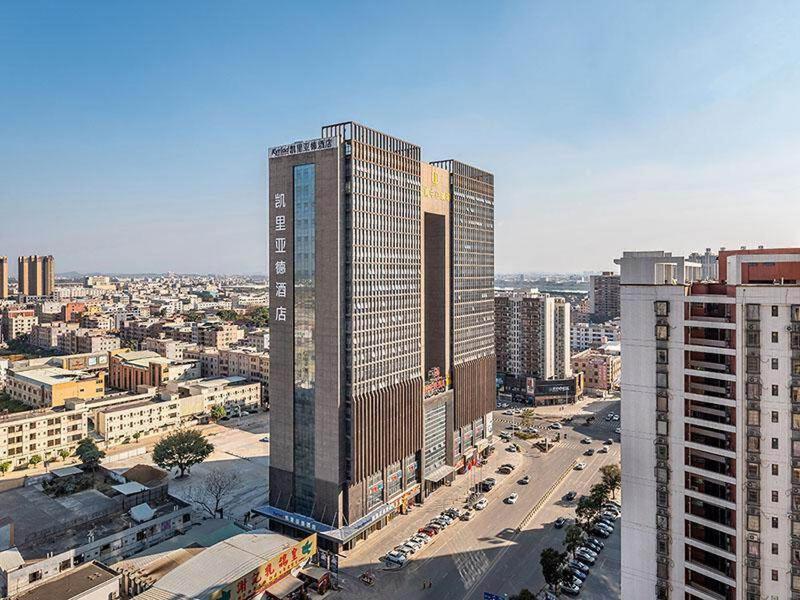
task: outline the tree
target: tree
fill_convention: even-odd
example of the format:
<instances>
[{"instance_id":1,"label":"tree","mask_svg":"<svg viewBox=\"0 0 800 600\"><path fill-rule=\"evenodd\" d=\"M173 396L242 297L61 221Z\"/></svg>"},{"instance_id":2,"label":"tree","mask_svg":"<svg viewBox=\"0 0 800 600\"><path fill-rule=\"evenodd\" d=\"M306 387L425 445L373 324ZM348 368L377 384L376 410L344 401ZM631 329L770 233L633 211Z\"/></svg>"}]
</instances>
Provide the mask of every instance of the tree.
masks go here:
<instances>
[{"instance_id":1,"label":"tree","mask_svg":"<svg viewBox=\"0 0 800 600\"><path fill-rule=\"evenodd\" d=\"M237 488L242 482L240 472L214 468L204 477L199 485L190 487L188 491L188 497L203 509L212 517L223 517L224 505L234 494Z\"/></svg>"},{"instance_id":2,"label":"tree","mask_svg":"<svg viewBox=\"0 0 800 600\"><path fill-rule=\"evenodd\" d=\"M603 482L601 482L596 484L591 487L589 495L597 505L599 510L605 502L609 499L610 491Z\"/></svg>"},{"instance_id":3,"label":"tree","mask_svg":"<svg viewBox=\"0 0 800 600\"><path fill-rule=\"evenodd\" d=\"M35 467L43 461L43 458L39 455L32 455L29 460L29 464L34 467Z\"/></svg>"},{"instance_id":4,"label":"tree","mask_svg":"<svg viewBox=\"0 0 800 600\"><path fill-rule=\"evenodd\" d=\"M10 470L12 466L12 462L10 461L4 461L0 462L0 477L1 477Z\"/></svg>"},{"instance_id":5,"label":"tree","mask_svg":"<svg viewBox=\"0 0 800 600\"><path fill-rule=\"evenodd\" d=\"M193 430L180 430L161 439L155 446L153 452L153 460L159 467L169 470L176 468L180 470L179 477L183 477L186 471L196 464L203 462L212 452L214 447L200 432Z\"/></svg>"},{"instance_id":6,"label":"tree","mask_svg":"<svg viewBox=\"0 0 800 600\"><path fill-rule=\"evenodd\" d=\"M69 450L65 449L62 448L58 453L59 457L63 460L62 461L67 459L70 455L71 454Z\"/></svg>"},{"instance_id":7,"label":"tree","mask_svg":"<svg viewBox=\"0 0 800 600\"><path fill-rule=\"evenodd\" d=\"M581 527L585 530L589 530L594 519L600 511L600 504L597 503L595 499L590 496L582 496L578 501L576 509L576 518Z\"/></svg>"},{"instance_id":8,"label":"tree","mask_svg":"<svg viewBox=\"0 0 800 600\"><path fill-rule=\"evenodd\" d=\"M239 314L235 311L230 309L222 309L216 313L218 317L224 321L230 322L234 322L239 318Z\"/></svg>"},{"instance_id":9,"label":"tree","mask_svg":"<svg viewBox=\"0 0 800 600\"><path fill-rule=\"evenodd\" d=\"M619 464L614 464L603 466L600 470L602 477L602 482L606 489L610 491L612 498L615 498L615 491L621 487L621 470Z\"/></svg>"},{"instance_id":10,"label":"tree","mask_svg":"<svg viewBox=\"0 0 800 600\"><path fill-rule=\"evenodd\" d=\"M138 441L141 436L141 432L135 432L132 436L133 439L137 441Z\"/></svg>"},{"instance_id":11,"label":"tree","mask_svg":"<svg viewBox=\"0 0 800 600\"><path fill-rule=\"evenodd\" d=\"M576 525L571 525L566 530L564 544L567 552L574 556L574 552L582 545L586 538L586 534L580 526Z\"/></svg>"},{"instance_id":12,"label":"tree","mask_svg":"<svg viewBox=\"0 0 800 600\"><path fill-rule=\"evenodd\" d=\"M540 562L543 576L547 584L554 590L558 584L562 582L564 577L564 564L567 558L567 553L551 548L546 548L541 551Z\"/></svg>"},{"instance_id":13,"label":"tree","mask_svg":"<svg viewBox=\"0 0 800 600\"><path fill-rule=\"evenodd\" d=\"M536 600L536 594L535 594L526 588L523 588L518 595L511 596L511 600Z\"/></svg>"},{"instance_id":14,"label":"tree","mask_svg":"<svg viewBox=\"0 0 800 600\"><path fill-rule=\"evenodd\" d=\"M220 404L212 406L210 413L212 419L216 420L220 419L226 415L226 410L224 406Z\"/></svg>"},{"instance_id":15,"label":"tree","mask_svg":"<svg viewBox=\"0 0 800 600\"><path fill-rule=\"evenodd\" d=\"M101 459L105 457L105 452L99 449L94 441L90 438L84 438L79 443L76 449L75 453L80 459L83 465L94 472L100 463Z\"/></svg>"}]
</instances>

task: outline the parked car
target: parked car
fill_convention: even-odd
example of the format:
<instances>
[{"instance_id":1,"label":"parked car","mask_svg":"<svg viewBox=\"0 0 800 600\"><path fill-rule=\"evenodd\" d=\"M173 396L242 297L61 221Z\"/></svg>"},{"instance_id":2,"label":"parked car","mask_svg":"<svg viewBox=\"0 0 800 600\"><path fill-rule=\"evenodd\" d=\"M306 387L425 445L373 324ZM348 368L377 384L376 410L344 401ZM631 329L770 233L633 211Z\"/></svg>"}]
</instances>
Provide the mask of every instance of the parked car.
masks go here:
<instances>
[{"instance_id":1,"label":"parked car","mask_svg":"<svg viewBox=\"0 0 800 600\"><path fill-rule=\"evenodd\" d=\"M501 474L510 474L512 471L511 467L503 466L502 466L497 470Z\"/></svg>"},{"instance_id":2,"label":"parked car","mask_svg":"<svg viewBox=\"0 0 800 600\"><path fill-rule=\"evenodd\" d=\"M387 561L396 563L402 565L407 561L407 557L403 554L394 550L387 553L386 557L385 557Z\"/></svg>"},{"instance_id":3,"label":"parked car","mask_svg":"<svg viewBox=\"0 0 800 600\"><path fill-rule=\"evenodd\" d=\"M523 485L527 485L530 481L530 477L529 475L525 475L524 477L519 480L518 481L519 484Z\"/></svg>"},{"instance_id":4,"label":"parked car","mask_svg":"<svg viewBox=\"0 0 800 600\"><path fill-rule=\"evenodd\" d=\"M510 504L514 504L516 503L518 498L518 494L517 493L513 493L507 497L505 501L506 503Z\"/></svg>"},{"instance_id":5,"label":"parked car","mask_svg":"<svg viewBox=\"0 0 800 600\"><path fill-rule=\"evenodd\" d=\"M608 449L607 446L603 446L597 450L598 453L602 453L603 454L608 453Z\"/></svg>"},{"instance_id":6,"label":"parked car","mask_svg":"<svg viewBox=\"0 0 800 600\"><path fill-rule=\"evenodd\" d=\"M555 422L556 423L552 423L549 427L551 429L556 429L554 430L562 429L562 427L561 423Z\"/></svg>"},{"instance_id":7,"label":"parked car","mask_svg":"<svg viewBox=\"0 0 800 600\"><path fill-rule=\"evenodd\" d=\"M482 483L482 487L484 488L484 491L490 491L496 484L496 479L491 477L484 479Z\"/></svg>"},{"instance_id":8,"label":"parked car","mask_svg":"<svg viewBox=\"0 0 800 600\"><path fill-rule=\"evenodd\" d=\"M580 546L576 552L579 551L583 552L596 559L598 555L598 553L585 545L581 546L581 548Z\"/></svg>"},{"instance_id":9,"label":"parked car","mask_svg":"<svg viewBox=\"0 0 800 600\"><path fill-rule=\"evenodd\" d=\"M582 444L590 444L592 443L592 439L588 437L584 437L581 441Z\"/></svg>"},{"instance_id":10,"label":"parked car","mask_svg":"<svg viewBox=\"0 0 800 600\"><path fill-rule=\"evenodd\" d=\"M613 421L618 421L620 420L620 416L616 414L613 417Z\"/></svg>"},{"instance_id":11,"label":"parked car","mask_svg":"<svg viewBox=\"0 0 800 600\"><path fill-rule=\"evenodd\" d=\"M592 533L603 538L607 538L611 535L611 531L605 528L596 525L591 529L591 533Z\"/></svg>"},{"instance_id":12,"label":"parked car","mask_svg":"<svg viewBox=\"0 0 800 600\"><path fill-rule=\"evenodd\" d=\"M510 463L506 463L500 466L502 467L506 467L511 469L512 470L516 469L515 465L514 465Z\"/></svg>"},{"instance_id":13,"label":"parked car","mask_svg":"<svg viewBox=\"0 0 800 600\"><path fill-rule=\"evenodd\" d=\"M604 543L596 538L591 537L587 539L589 540L588 541L597 546L601 549L604 548Z\"/></svg>"},{"instance_id":14,"label":"parked car","mask_svg":"<svg viewBox=\"0 0 800 600\"><path fill-rule=\"evenodd\" d=\"M517 451L517 450L516 446L512 444L507 447L506 446L506 451L513 453Z\"/></svg>"},{"instance_id":15,"label":"parked car","mask_svg":"<svg viewBox=\"0 0 800 600\"><path fill-rule=\"evenodd\" d=\"M474 509L477 510L482 510L487 507L488 501L484 498L479 499L474 505Z\"/></svg>"},{"instance_id":16,"label":"parked car","mask_svg":"<svg viewBox=\"0 0 800 600\"><path fill-rule=\"evenodd\" d=\"M583 470L586 468L586 464L582 462L580 462L576 464L574 468L576 470Z\"/></svg>"},{"instance_id":17,"label":"parked car","mask_svg":"<svg viewBox=\"0 0 800 600\"><path fill-rule=\"evenodd\" d=\"M577 560L571 560L567 566L572 569L578 570L584 573L589 573L589 567L585 564Z\"/></svg>"},{"instance_id":18,"label":"parked car","mask_svg":"<svg viewBox=\"0 0 800 600\"><path fill-rule=\"evenodd\" d=\"M614 442L613 439L608 438L604 443L604 445L609 446L609 445L613 445Z\"/></svg>"},{"instance_id":19,"label":"parked car","mask_svg":"<svg viewBox=\"0 0 800 600\"><path fill-rule=\"evenodd\" d=\"M595 552L595 553L599 553L602 549L598 544L594 542L590 539L586 539L588 540L585 540L584 545Z\"/></svg>"},{"instance_id":20,"label":"parked car","mask_svg":"<svg viewBox=\"0 0 800 600\"><path fill-rule=\"evenodd\" d=\"M618 427L615 429L615 433L619 435L620 433L621 435L621 429L622 428Z\"/></svg>"},{"instance_id":21,"label":"parked car","mask_svg":"<svg viewBox=\"0 0 800 600\"><path fill-rule=\"evenodd\" d=\"M575 499L577 495L577 491L570 491L562 498L566 501L571 501Z\"/></svg>"},{"instance_id":22,"label":"parked car","mask_svg":"<svg viewBox=\"0 0 800 600\"><path fill-rule=\"evenodd\" d=\"M469 521L473 517L473 513L469 510L464 510L466 511L463 511L460 517L459 516L460 520L465 521Z\"/></svg>"},{"instance_id":23,"label":"parked car","mask_svg":"<svg viewBox=\"0 0 800 600\"><path fill-rule=\"evenodd\" d=\"M576 568L569 566L565 567L568 569L573 576L579 579L583 582L588 577L588 573Z\"/></svg>"},{"instance_id":24,"label":"parked car","mask_svg":"<svg viewBox=\"0 0 800 600\"><path fill-rule=\"evenodd\" d=\"M439 532L437 529L427 526L424 527L419 529L418 532L427 535L431 537L435 536Z\"/></svg>"},{"instance_id":25,"label":"parked car","mask_svg":"<svg viewBox=\"0 0 800 600\"><path fill-rule=\"evenodd\" d=\"M447 509L441 514L445 515L454 520L458 518L460 515L461 511L454 507L452 507Z\"/></svg>"},{"instance_id":26,"label":"parked car","mask_svg":"<svg viewBox=\"0 0 800 600\"><path fill-rule=\"evenodd\" d=\"M580 588L574 584L570 583L562 583L561 588L561 592L571 596L577 596L580 592Z\"/></svg>"},{"instance_id":27,"label":"parked car","mask_svg":"<svg viewBox=\"0 0 800 600\"><path fill-rule=\"evenodd\" d=\"M584 453L584 455L589 456L593 456L595 452L595 450L591 448L588 448Z\"/></svg>"},{"instance_id":28,"label":"parked car","mask_svg":"<svg viewBox=\"0 0 800 600\"><path fill-rule=\"evenodd\" d=\"M416 553L418 549L417 547L406 543L396 546L394 550L407 556L412 555Z\"/></svg>"},{"instance_id":29,"label":"parked car","mask_svg":"<svg viewBox=\"0 0 800 600\"><path fill-rule=\"evenodd\" d=\"M575 553L576 558L587 564L591 566L595 563L595 556L585 551L581 550L577 550Z\"/></svg>"},{"instance_id":30,"label":"parked car","mask_svg":"<svg viewBox=\"0 0 800 600\"><path fill-rule=\"evenodd\" d=\"M567 522L567 519L564 517L558 517L554 523L554 527L558 529L562 528Z\"/></svg>"},{"instance_id":31,"label":"parked car","mask_svg":"<svg viewBox=\"0 0 800 600\"><path fill-rule=\"evenodd\" d=\"M614 415L610 413L606 415L605 420L610 422L612 420L613 416Z\"/></svg>"},{"instance_id":32,"label":"parked car","mask_svg":"<svg viewBox=\"0 0 800 600\"><path fill-rule=\"evenodd\" d=\"M410 540L422 545L423 546L428 543L429 543L431 538L427 535L419 533L412 536Z\"/></svg>"}]
</instances>

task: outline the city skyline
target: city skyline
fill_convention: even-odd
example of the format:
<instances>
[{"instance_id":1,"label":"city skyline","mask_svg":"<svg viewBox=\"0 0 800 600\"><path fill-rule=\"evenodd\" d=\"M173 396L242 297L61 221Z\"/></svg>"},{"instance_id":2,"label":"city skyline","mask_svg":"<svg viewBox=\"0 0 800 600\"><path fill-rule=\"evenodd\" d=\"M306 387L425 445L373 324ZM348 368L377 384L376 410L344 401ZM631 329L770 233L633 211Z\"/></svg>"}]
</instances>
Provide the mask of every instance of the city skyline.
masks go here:
<instances>
[{"instance_id":1,"label":"city skyline","mask_svg":"<svg viewBox=\"0 0 800 600\"><path fill-rule=\"evenodd\" d=\"M186 272L263 273L267 181L264 161L269 140L313 135L316 123L352 118L418 142L434 157L468 158L499 175L496 272L605 270L624 249L669 247L688 254L698 240L713 249L767 243L753 232L770 230L770 245L797 246L800 240L790 220L773 217L791 210L791 191L800 185L797 169L800 85L798 28L800 13L794 5L774 6L769 13L741 4L594 7L510 4L499 7L469 3L461 10L412 4L390 16L371 6L352 5L361 20L371 23L359 35L332 43L329 32L351 24L348 12L332 7L242 5L234 14L209 4L192 4L192 15L176 6L151 6L146 15L118 6L50 4L45 12L7 4L1 10L8 31L0 40L3 79L11 83L0 101L5 119L0 137L0 158L5 170L0 200L4 208L4 255L59 255L62 271ZM355 60L357 94L333 95L338 72L329 65ZM308 34L301 45L283 22L304 22ZM73 235L79 226L93 235L82 238ZM690 211L699 217L688 223L681 215ZM38 225L36 240L29 235L32 220ZM716 224L701 230L690 223Z\"/></svg>"}]
</instances>

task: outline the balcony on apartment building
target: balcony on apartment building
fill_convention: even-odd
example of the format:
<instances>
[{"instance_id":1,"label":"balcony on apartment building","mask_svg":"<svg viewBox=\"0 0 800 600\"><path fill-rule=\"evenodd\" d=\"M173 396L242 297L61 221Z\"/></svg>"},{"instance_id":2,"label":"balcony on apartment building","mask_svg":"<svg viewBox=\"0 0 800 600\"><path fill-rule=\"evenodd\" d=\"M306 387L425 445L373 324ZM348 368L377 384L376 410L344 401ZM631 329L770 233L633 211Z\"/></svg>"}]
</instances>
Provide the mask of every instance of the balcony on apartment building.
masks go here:
<instances>
[{"instance_id":1,"label":"balcony on apartment building","mask_svg":"<svg viewBox=\"0 0 800 600\"><path fill-rule=\"evenodd\" d=\"M724 400L735 400L735 386L734 382L728 381L722 381L718 379L691 374L687 374L685 380L685 391L690 394L707 397L711 399L717 398Z\"/></svg>"},{"instance_id":2,"label":"balcony on apartment building","mask_svg":"<svg viewBox=\"0 0 800 600\"><path fill-rule=\"evenodd\" d=\"M684 416L688 418L702 421L705 423L735 427L736 423L736 410L732 407L727 407L700 401L687 399L684 405Z\"/></svg>"},{"instance_id":3,"label":"balcony on apartment building","mask_svg":"<svg viewBox=\"0 0 800 600\"><path fill-rule=\"evenodd\" d=\"M712 479L691 473L685 473L685 489L689 491L704 495L716 499L731 503L736 503L736 489L734 485L727 483L719 482Z\"/></svg>"},{"instance_id":4,"label":"balcony on apartment building","mask_svg":"<svg viewBox=\"0 0 800 600\"><path fill-rule=\"evenodd\" d=\"M709 552L693 546L687 545L685 548L685 559L687 564L711 572L711 574L728 578L735 581L736 575L736 563L711 552Z\"/></svg>"},{"instance_id":5,"label":"balcony on apartment building","mask_svg":"<svg viewBox=\"0 0 800 600\"><path fill-rule=\"evenodd\" d=\"M730 528L735 529L736 525L736 511L732 509L721 507L706 501L690 497L685 497L685 513L715 524Z\"/></svg>"},{"instance_id":6,"label":"balcony on apartment building","mask_svg":"<svg viewBox=\"0 0 800 600\"><path fill-rule=\"evenodd\" d=\"M684 316L686 321L692 321L700 323L707 323L709 327L731 328L730 324L735 326L736 320L735 299L731 297L726 297L726 302L714 301L711 298L693 299L687 296L685 304L685 311Z\"/></svg>"},{"instance_id":7,"label":"balcony on apartment building","mask_svg":"<svg viewBox=\"0 0 800 600\"><path fill-rule=\"evenodd\" d=\"M686 593L687 600L705 600L710 597L716 600L737 600L735 586L727 584L714 578L687 568L685 571L685 580L687 588ZM702 596L691 593L694 590Z\"/></svg>"},{"instance_id":8,"label":"balcony on apartment building","mask_svg":"<svg viewBox=\"0 0 800 600\"><path fill-rule=\"evenodd\" d=\"M692 448L685 448L685 466L690 467L732 478L736 478L736 459L715 454Z\"/></svg>"},{"instance_id":9,"label":"balcony on apartment building","mask_svg":"<svg viewBox=\"0 0 800 600\"><path fill-rule=\"evenodd\" d=\"M713 328L705 326L697 326L687 325L685 328L685 345L700 346L707 349L712 352L719 349L728 350L735 350L736 346L735 330Z\"/></svg>"},{"instance_id":10,"label":"balcony on apartment building","mask_svg":"<svg viewBox=\"0 0 800 600\"><path fill-rule=\"evenodd\" d=\"M736 374L736 364L735 357L714 353L695 351L687 351L685 354L685 369L707 373L711 376L720 375L727 375L732 376Z\"/></svg>"},{"instance_id":11,"label":"balcony on apartment building","mask_svg":"<svg viewBox=\"0 0 800 600\"><path fill-rule=\"evenodd\" d=\"M735 452L736 447L735 440L735 433L731 432L721 431L695 425L685 424L685 441L704 446L711 449Z\"/></svg>"},{"instance_id":12,"label":"balcony on apartment building","mask_svg":"<svg viewBox=\"0 0 800 600\"><path fill-rule=\"evenodd\" d=\"M687 538L718 549L724 552L735 555L736 551L736 538L728 533L722 532L708 526L688 521L685 522L685 534Z\"/></svg>"}]
</instances>

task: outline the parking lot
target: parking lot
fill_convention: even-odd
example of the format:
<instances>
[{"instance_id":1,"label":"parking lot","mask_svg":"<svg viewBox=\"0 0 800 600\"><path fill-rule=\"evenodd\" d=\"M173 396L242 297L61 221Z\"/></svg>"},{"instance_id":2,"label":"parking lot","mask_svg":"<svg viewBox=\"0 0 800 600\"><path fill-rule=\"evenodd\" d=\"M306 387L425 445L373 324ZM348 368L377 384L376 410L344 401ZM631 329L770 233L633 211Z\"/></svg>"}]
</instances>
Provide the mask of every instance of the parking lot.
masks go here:
<instances>
[{"instance_id":1,"label":"parking lot","mask_svg":"<svg viewBox=\"0 0 800 600\"><path fill-rule=\"evenodd\" d=\"M191 488L199 485L205 475L212 469L221 469L225 471L236 472L239 476L239 483L232 491L230 499L224 505L225 516L240 518L253 507L262 505L266 502L267 492L270 443L262 441L269 433L269 413L258 413L257 414L199 427L214 446L214 451L206 461L193 467L189 476L182 479L177 479L175 473L171 473L170 492L181 499L190 500ZM121 472L137 464L152 464L152 453L145 454L111 462L103 462L104 466Z\"/></svg>"}]
</instances>

